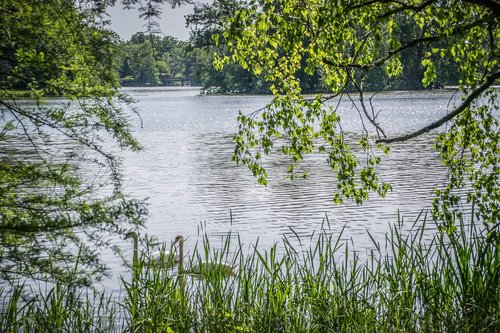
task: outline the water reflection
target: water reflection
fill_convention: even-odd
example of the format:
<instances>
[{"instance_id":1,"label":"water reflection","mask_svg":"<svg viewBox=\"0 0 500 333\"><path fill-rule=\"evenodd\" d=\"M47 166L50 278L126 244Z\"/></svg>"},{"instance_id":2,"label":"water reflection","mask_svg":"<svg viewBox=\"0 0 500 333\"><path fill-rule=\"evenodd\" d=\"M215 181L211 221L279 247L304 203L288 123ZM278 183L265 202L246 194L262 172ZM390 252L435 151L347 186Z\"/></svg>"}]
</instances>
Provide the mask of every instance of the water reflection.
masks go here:
<instances>
[{"instance_id":1,"label":"water reflection","mask_svg":"<svg viewBox=\"0 0 500 333\"><path fill-rule=\"evenodd\" d=\"M302 235L310 235L321 227L324 217L328 216L333 232L339 232L345 224L344 238L353 238L359 248L372 246L366 230L382 240L389 227L389 223L397 221L398 210L411 221L425 208L430 207L433 189L443 185L445 171L432 147L433 134L407 142L392 145L390 157L385 158L379 170L383 180L393 185L393 190L384 200L374 195L362 206L349 203L339 206L334 205L332 199L335 186L334 176L325 162L325 155L309 155L304 163L310 174L309 179L292 181L285 179L285 158L273 155L268 161L269 186L262 188L245 168L235 166L230 160L234 147L230 139L236 128L236 115L239 110L250 111L262 107L270 98L259 96L199 96L197 91L188 90L174 91L165 90L155 91L145 89L129 91L139 102L144 127L136 131L146 150L138 154L126 154L125 169L128 191L139 197L149 197L151 217L146 231L168 241L180 233L188 236L197 234L200 223L205 223L207 232L214 237L231 231L239 235L246 244L260 239L260 246L267 247L280 240L283 234L290 234L290 228ZM437 119L445 113L451 93L408 93L385 93L374 100L375 108L380 111L380 120L391 135L413 129ZM360 132L358 116L349 101L341 102L339 109L343 119L343 128L349 132ZM233 218L230 224L230 210ZM187 241L186 247L193 246Z\"/></svg>"},{"instance_id":2,"label":"water reflection","mask_svg":"<svg viewBox=\"0 0 500 333\"><path fill-rule=\"evenodd\" d=\"M444 185L445 171L432 147L433 133L410 141L391 145L391 154L384 158L379 170L383 181L391 183L394 189L383 199L373 195L362 207L352 203L336 206L332 199L336 185L334 176L326 163L326 156L318 153L306 157L303 165L309 172L309 179L285 180L287 158L275 154L266 161L269 175L269 187L260 186L248 170L235 166L231 159L234 148L231 138L237 127L236 118L238 111L249 112L262 107L271 99L266 96L200 96L197 89L126 89L138 102L141 118L132 117L138 138L144 147L144 151L137 153L125 152L123 166L125 190L138 198L149 197L150 215L145 232L169 243L178 233L187 237L185 246L188 251L193 248L201 224L210 237L212 246L217 247L229 232L247 245L259 239L259 247L268 248L287 234L293 240L296 234L306 239L320 230L327 215L331 233L336 237L345 226L343 238L353 240L358 251L373 247L367 231L381 242L391 223L397 222L398 210L409 223L424 209L430 207L433 189ZM389 135L394 136L420 127L437 119L447 112L452 93L448 92L397 92L378 95L373 101L376 112L380 111L379 119ZM349 100L345 99L338 104L343 128L354 139L362 130L357 112ZM120 259L110 253L103 258L117 275L124 270ZM61 151L62 142L54 142L53 147L63 156L74 152L70 146ZM131 258L132 246L119 239L115 240L125 248L125 258ZM17 142L15 151L29 151L26 143ZM108 285L112 290L117 284L112 281ZM89 168L92 178L97 174Z\"/></svg>"}]
</instances>

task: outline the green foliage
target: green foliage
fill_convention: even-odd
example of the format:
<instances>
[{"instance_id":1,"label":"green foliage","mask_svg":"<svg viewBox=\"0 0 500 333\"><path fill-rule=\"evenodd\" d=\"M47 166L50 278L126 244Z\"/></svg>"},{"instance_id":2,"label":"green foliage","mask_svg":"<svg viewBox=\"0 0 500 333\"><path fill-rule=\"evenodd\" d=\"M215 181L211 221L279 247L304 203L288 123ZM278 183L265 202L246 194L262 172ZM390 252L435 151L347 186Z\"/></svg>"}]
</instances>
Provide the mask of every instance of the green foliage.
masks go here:
<instances>
[{"instance_id":1,"label":"green foliage","mask_svg":"<svg viewBox=\"0 0 500 333\"><path fill-rule=\"evenodd\" d=\"M133 281L127 284L125 306L128 315L128 330L136 332L153 332L158 330L180 332L334 332L342 331L363 332L418 332L455 331L464 332L495 331L500 328L499 313L500 254L493 243L487 241L483 234L488 231L474 223L466 225L459 221L456 230L447 235L436 231L435 226L428 226L425 217L418 217L409 231L403 232L407 228L402 219L392 227L382 244L373 241L372 250L362 257L348 247L349 242L343 242L343 232L334 236L327 227L313 239L283 238L281 243L265 251L230 243L230 236L226 240L222 250L213 249L205 236L202 248L193 250L191 260L209 259L214 262L237 263L236 277L225 278L219 274L206 275L203 279L196 279L144 263ZM310 247L300 245L311 240Z\"/></svg>"},{"instance_id":2,"label":"green foliage","mask_svg":"<svg viewBox=\"0 0 500 333\"><path fill-rule=\"evenodd\" d=\"M120 326L116 315L118 311L117 304L113 303L112 299L97 291L83 290L58 284L50 290L38 290L23 286L17 286L11 291L0 290L3 301L0 305L0 330L5 333L26 332L113 332Z\"/></svg>"},{"instance_id":3,"label":"green foliage","mask_svg":"<svg viewBox=\"0 0 500 333\"><path fill-rule=\"evenodd\" d=\"M155 35L148 35L140 32L133 35L129 41L121 44L122 64L120 71L120 76L133 78L135 84L143 86L148 85L154 86L161 84L162 77L175 78L188 78L195 81L195 77L187 73L186 66L188 54L187 53L187 43L168 36L161 38Z\"/></svg>"},{"instance_id":4,"label":"green foliage","mask_svg":"<svg viewBox=\"0 0 500 333\"><path fill-rule=\"evenodd\" d=\"M212 65L217 58L218 52L227 54L227 45L220 43L215 37L222 33L225 23L241 6L240 1L234 0L217 0L210 4L204 4L194 8L194 13L187 16L186 19L187 26L191 28L191 33L190 42L193 48L197 49L201 56L198 62L198 81L207 92L236 93L252 93L265 91L269 88L262 76L256 75L241 67L233 64L228 64L222 69Z\"/></svg>"},{"instance_id":5,"label":"green foliage","mask_svg":"<svg viewBox=\"0 0 500 333\"><path fill-rule=\"evenodd\" d=\"M379 144L401 141L422 134L452 120L447 134L440 135L437 141L444 162L450 169L447 188L437 193L434 216L451 226L460 210L457 192L466 185L462 179L467 178L474 190L469 192L467 200L476 204L484 223L498 226L499 197L498 186L498 129L496 93L488 93L486 107L478 101L482 93L499 80L499 5L493 1L428 1L418 0L393 2L383 1L297 1L251 0L243 3L215 39L228 46L230 54L222 52L214 63L220 68L235 63L257 75L263 75L274 97L268 106L249 115L240 114L234 160L248 167L262 184L266 184L267 176L263 161L265 155L278 151L290 157L289 176L293 178L303 172L299 165L305 154L317 151L323 152L337 179L336 203L348 199L362 204L372 191L384 196L391 187L377 176L377 166L380 162ZM408 137L388 138L377 118L377 113L363 95L365 88L380 89L387 87L435 87L457 79L464 97L462 106L458 106L454 112ZM344 96L354 90L359 100L353 106L359 113L366 131L359 147L346 145L338 113L328 103L332 96ZM301 77L302 70L307 74L320 73L331 96L305 97ZM374 78L381 81L373 85Z\"/></svg>"},{"instance_id":6,"label":"green foliage","mask_svg":"<svg viewBox=\"0 0 500 333\"><path fill-rule=\"evenodd\" d=\"M154 56L154 50L149 40L145 40L142 44L133 44L126 48L127 57L125 60L128 66L128 70L124 75L132 75L140 85L158 85L160 82L160 71Z\"/></svg>"},{"instance_id":7,"label":"green foliage","mask_svg":"<svg viewBox=\"0 0 500 333\"><path fill-rule=\"evenodd\" d=\"M485 96L489 102L482 105L475 105L460 114L447 132L439 135L436 141L436 148L440 152L444 165L448 166L450 183L445 187L436 191L436 197L433 201L435 218L448 222L444 227L451 228L455 227L449 222L462 218L463 211L455 209L463 204L463 198L467 203L475 206L475 217L482 221L490 223L498 228L499 224L500 178L500 152L499 148L500 136L499 117L492 114L491 110L498 114L497 93L490 90ZM457 188L461 189L460 193Z\"/></svg>"},{"instance_id":8,"label":"green foliage","mask_svg":"<svg viewBox=\"0 0 500 333\"><path fill-rule=\"evenodd\" d=\"M131 133L127 114L121 107L131 101L119 93L118 60L116 56L118 48L116 35L98 23L98 7L77 8L74 2L59 0L37 1L1 0L0 5L0 92L0 227L0 280L11 282L24 278L50 280L86 286L101 278L106 270L98 255L103 247L109 247L109 236L119 233L130 226L142 224L145 211L144 202L128 198L122 191L118 158L102 145L114 142L115 149L139 150L140 146ZM26 89L33 98L20 104L16 95L11 93L13 89ZM50 101L46 98L55 95L65 98Z\"/></svg>"},{"instance_id":9,"label":"green foliage","mask_svg":"<svg viewBox=\"0 0 500 333\"><path fill-rule=\"evenodd\" d=\"M165 269L163 265L149 260L148 241L131 276L123 277L124 295L120 298L111 298L97 292L84 292L59 285L47 290L29 290L27 299L22 297L25 287L18 287L9 292L1 290L0 329L4 332L34 331L69 332L335 332L342 331L365 332L496 332L500 327L500 252L485 234L492 231L474 223L465 225L461 219L454 231L447 234L436 231L435 225L429 225L424 217L420 216L410 226L401 219L390 230L382 243L375 241L365 255L348 247L351 241L344 241L343 230L333 236L327 219L320 233L303 240L297 235L283 238L282 242L266 250L231 243L231 235L226 238L222 249L216 249L210 245L205 234L202 247L192 250L191 261L208 259L213 262L237 264L237 276L228 278L215 272L198 279Z\"/></svg>"}]
</instances>

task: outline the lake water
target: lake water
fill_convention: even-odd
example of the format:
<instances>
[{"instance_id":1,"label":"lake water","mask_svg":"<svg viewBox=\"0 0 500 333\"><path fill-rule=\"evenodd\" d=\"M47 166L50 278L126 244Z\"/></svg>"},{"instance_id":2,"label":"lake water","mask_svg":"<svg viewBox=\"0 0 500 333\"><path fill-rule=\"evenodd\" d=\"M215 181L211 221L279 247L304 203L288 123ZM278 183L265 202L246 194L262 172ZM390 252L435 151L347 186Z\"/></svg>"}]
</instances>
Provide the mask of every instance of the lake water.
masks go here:
<instances>
[{"instance_id":1,"label":"lake water","mask_svg":"<svg viewBox=\"0 0 500 333\"><path fill-rule=\"evenodd\" d=\"M442 186L445 178L445 170L432 146L434 133L410 141L391 145L391 154L382 161L379 171L383 180L392 184L393 190L383 199L374 194L362 207L352 203L337 206L332 201L335 181L323 155L318 153L307 157L305 162L310 176L307 180L285 180L286 159L278 155L272 156L267 160L269 183L267 187L259 185L248 169L234 165L231 158L234 147L231 139L237 127L236 116L238 111L249 112L260 108L269 101L269 96L202 96L196 88L137 88L124 90L136 99L141 118L132 117L136 130L136 135L145 148L139 153L124 153L125 190L139 198L148 197L150 214L146 229L140 232L156 236L162 241L171 242L178 233L187 237L186 249L193 248L201 225L215 247L228 232L238 236L246 246L259 240L259 247L265 249L280 241L283 235L293 235L291 229L305 239L314 232L319 231L326 216L329 220L331 233L338 233L345 226L343 237L353 242L359 251L372 246L367 230L378 240L382 240L391 223L396 223L399 210L409 225L422 210L430 207L434 188ZM378 95L374 100L374 108L380 112L379 119L388 134L394 136L420 127L437 119L451 109L452 92L447 91L395 92ZM351 135L361 134L359 115L348 99L344 97L339 106L344 131ZM118 259L109 258L113 270L121 271ZM131 244L123 242L127 254L131 254Z\"/></svg>"}]
</instances>

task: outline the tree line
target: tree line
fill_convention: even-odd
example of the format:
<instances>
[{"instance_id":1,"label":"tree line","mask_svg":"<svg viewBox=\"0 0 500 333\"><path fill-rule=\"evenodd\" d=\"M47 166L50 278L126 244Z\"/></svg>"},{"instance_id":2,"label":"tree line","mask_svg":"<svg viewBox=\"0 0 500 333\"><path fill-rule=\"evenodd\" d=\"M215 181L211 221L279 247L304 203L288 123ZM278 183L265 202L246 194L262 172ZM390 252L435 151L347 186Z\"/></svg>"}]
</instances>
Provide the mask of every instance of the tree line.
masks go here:
<instances>
[{"instance_id":1,"label":"tree line","mask_svg":"<svg viewBox=\"0 0 500 333\"><path fill-rule=\"evenodd\" d=\"M233 0L217 0L210 4L203 4L194 8L194 13L186 17L186 22L190 30L190 38L185 42L170 36L163 37L153 33L138 32L121 44L121 60L120 75L123 85L150 86L173 84L177 80L186 79L193 85L202 86L205 92L228 93L269 93L270 84L266 79L266 72L256 73L236 64L228 64L221 68L214 68L214 55L229 55L227 42L223 42L224 25L231 16L244 5L239 1ZM418 90L424 88L422 82L426 68L422 63L427 56L423 45L401 51L402 74L392 78L384 68L375 68L361 79L364 90ZM295 74L300 83L301 90L308 93L329 91L325 79L328 75L319 67L306 72L308 58L302 58L300 67ZM432 57L435 64L436 78L427 88L441 88L445 86L457 86L460 78L457 63L452 60L434 55ZM396 37L401 45L405 44L411 36L415 34L415 25L399 17Z\"/></svg>"}]
</instances>

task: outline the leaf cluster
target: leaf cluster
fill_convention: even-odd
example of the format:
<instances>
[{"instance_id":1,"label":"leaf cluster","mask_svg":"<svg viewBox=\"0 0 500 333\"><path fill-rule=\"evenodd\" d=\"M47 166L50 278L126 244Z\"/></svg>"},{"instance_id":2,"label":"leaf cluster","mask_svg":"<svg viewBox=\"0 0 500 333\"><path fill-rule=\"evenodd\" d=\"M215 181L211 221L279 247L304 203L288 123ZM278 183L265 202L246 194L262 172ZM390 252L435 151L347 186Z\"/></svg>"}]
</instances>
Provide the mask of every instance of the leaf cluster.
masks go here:
<instances>
[{"instance_id":1,"label":"leaf cluster","mask_svg":"<svg viewBox=\"0 0 500 333\"><path fill-rule=\"evenodd\" d=\"M434 208L442 210L434 215L450 226L454 223L453 215L445 212L450 209L456 212L460 209L456 196L451 194L465 188L464 177L468 178L474 191L466 190L466 199L493 213L481 215L485 223L498 223L498 149L497 98L494 92L484 96L489 102L479 102L480 96L499 80L499 11L495 1L411 0L402 1L362 0L340 1L303 1L249 0L237 11L220 36L231 52L216 59L216 65L222 67L231 62L236 63L258 75L264 76L274 97L272 102L264 108L249 115L240 115L234 160L248 166L261 182L265 184L267 177L262 157L276 150L290 157L289 171L291 178L305 154L315 151L323 152L337 180L336 203L348 198L360 203L368 198L368 193L373 191L383 196L391 187L379 179L376 166L380 163L380 154L376 151L388 152L388 144L420 135L451 121L453 125L437 141L444 162L450 169L447 190L438 192ZM464 102L446 117L427 127L401 138L388 138L371 101L364 97L365 85L370 76L385 72L382 88L389 86L397 78L414 71L424 87L439 86L445 71L441 70L443 64L455 68ZM359 114L365 133L352 144L347 144L336 109L330 102L334 97L349 98L353 104L353 110ZM301 69L310 75L320 72L330 93L326 96L306 97L301 87L299 75Z\"/></svg>"},{"instance_id":2,"label":"leaf cluster","mask_svg":"<svg viewBox=\"0 0 500 333\"><path fill-rule=\"evenodd\" d=\"M87 285L101 278L106 271L98 256L102 248L111 248L109 241L111 235L122 232L128 225L142 225L146 209L143 202L129 198L122 191L119 159L111 149L126 149L137 150L141 148L131 133L128 111L123 107L132 101L119 93L118 59L116 55L118 47L118 37L99 22L99 6L104 5L102 1L87 1L88 7L64 0L30 1L1 0L0 8L0 131L0 280L12 282L25 278L60 281L73 284ZM10 92L14 89L28 90L33 99L21 100ZM61 99L48 99L55 96Z\"/></svg>"}]
</instances>

